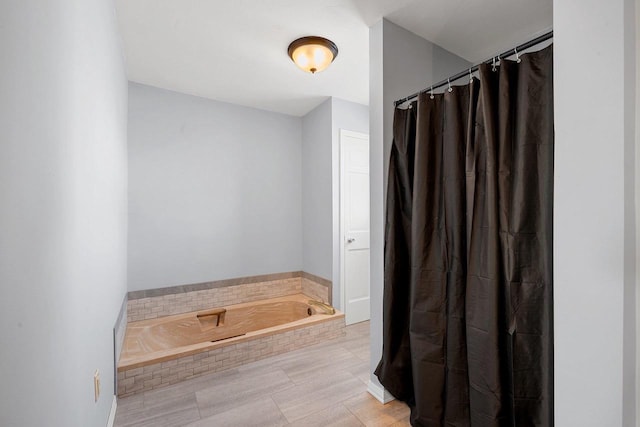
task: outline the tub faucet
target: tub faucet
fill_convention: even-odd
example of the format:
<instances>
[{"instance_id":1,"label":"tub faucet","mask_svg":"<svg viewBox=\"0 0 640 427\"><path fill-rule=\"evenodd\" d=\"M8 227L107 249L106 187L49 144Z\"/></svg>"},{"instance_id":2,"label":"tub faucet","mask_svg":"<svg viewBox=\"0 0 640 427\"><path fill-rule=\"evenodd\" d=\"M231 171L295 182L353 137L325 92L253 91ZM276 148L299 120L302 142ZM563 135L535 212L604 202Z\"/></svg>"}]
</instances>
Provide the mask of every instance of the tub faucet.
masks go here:
<instances>
[{"instance_id":1,"label":"tub faucet","mask_svg":"<svg viewBox=\"0 0 640 427\"><path fill-rule=\"evenodd\" d=\"M197 318L199 321L202 328L207 329L223 326L226 312L226 309L222 308L215 308L217 309L208 310L197 314Z\"/></svg>"},{"instance_id":2,"label":"tub faucet","mask_svg":"<svg viewBox=\"0 0 640 427\"><path fill-rule=\"evenodd\" d=\"M333 315L336 312L334 307L330 306L330 305L320 301L314 300L308 300L308 304L311 306L315 306L320 308L324 313L325 314Z\"/></svg>"}]
</instances>

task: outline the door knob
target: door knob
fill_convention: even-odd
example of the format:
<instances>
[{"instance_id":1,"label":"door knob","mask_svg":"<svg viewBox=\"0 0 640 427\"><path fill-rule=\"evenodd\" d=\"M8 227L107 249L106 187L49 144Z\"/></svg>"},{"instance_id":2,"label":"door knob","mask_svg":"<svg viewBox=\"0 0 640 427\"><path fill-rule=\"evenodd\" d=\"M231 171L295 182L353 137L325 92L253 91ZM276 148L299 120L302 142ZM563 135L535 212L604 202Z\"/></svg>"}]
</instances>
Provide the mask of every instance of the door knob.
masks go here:
<instances>
[{"instance_id":1,"label":"door knob","mask_svg":"<svg viewBox=\"0 0 640 427\"><path fill-rule=\"evenodd\" d=\"M348 238L347 241L347 243L351 243L355 241L355 238Z\"/></svg>"}]
</instances>

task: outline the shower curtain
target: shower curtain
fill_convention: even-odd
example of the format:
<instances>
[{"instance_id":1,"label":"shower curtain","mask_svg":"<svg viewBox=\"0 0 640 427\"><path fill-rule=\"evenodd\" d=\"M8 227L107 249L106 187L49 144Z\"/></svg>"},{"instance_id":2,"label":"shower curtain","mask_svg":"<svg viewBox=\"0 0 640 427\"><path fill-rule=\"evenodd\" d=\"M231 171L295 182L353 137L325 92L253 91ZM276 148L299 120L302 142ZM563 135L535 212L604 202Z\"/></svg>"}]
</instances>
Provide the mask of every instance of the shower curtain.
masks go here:
<instances>
[{"instance_id":1,"label":"shower curtain","mask_svg":"<svg viewBox=\"0 0 640 427\"><path fill-rule=\"evenodd\" d=\"M383 355L375 373L389 393L409 404L413 426L549 426L553 424L552 249L553 157L554 128L553 121L552 45L540 51L520 56L520 62L504 60L497 69L485 64L479 67L480 80L437 95L422 93L409 109L395 109L394 136L388 176L385 248Z\"/></svg>"}]
</instances>

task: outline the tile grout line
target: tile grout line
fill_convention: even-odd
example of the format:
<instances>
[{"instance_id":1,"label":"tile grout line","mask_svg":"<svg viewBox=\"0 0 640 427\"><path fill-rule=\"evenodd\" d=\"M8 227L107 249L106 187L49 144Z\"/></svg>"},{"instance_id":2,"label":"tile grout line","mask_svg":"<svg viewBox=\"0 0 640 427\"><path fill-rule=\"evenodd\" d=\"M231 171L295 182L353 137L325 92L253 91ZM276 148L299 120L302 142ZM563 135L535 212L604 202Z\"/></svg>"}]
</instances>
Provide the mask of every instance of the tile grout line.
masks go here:
<instances>
[{"instance_id":1,"label":"tile grout line","mask_svg":"<svg viewBox=\"0 0 640 427\"><path fill-rule=\"evenodd\" d=\"M281 408L278 404L273 398L273 393L271 393L268 397L274 404L280 413L283 419L287 421L287 424L285 425L291 425L291 421L289 421L289 420L283 412Z\"/></svg>"},{"instance_id":2,"label":"tile grout line","mask_svg":"<svg viewBox=\"0 0 640 427\"><path fill-rule=\"evenodd\" d=\"M341 401L341 405L359 421L362 426L366 426L366 423L356 414L347 406L344 404L344 400L342 403Z\"/></svg>"},{"instance_id":3,"label":"tile grout line","mask_svg":"<svg viewBox=\"0 0 640 427\"><path fill-rule=\"evenodd\" d=\"M203 420L201 411L199 402L198 401L197 393L195 390L193 393L195 398L197 410L198 410L199 421L202 420Z\"/></svg>"}]
</instances>

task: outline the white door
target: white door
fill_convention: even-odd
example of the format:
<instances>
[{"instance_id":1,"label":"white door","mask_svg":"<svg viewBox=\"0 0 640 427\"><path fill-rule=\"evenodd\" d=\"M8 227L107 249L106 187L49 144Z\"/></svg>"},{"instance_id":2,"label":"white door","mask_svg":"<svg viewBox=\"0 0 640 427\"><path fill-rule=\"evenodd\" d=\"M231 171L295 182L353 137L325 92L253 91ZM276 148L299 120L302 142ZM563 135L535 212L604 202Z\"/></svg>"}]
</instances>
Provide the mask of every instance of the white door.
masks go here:
<instances>
[{"instance_id":1,"label":"white door","mask_svg":"<svg viewBox=\"0 0 640 427\"><path fill-rule=\"evenodd\" d=\"M369 268L370 250L369 237L370 233L369 196L369 137L365 134L341 130L340 135L341 154L340 158L341 170L340 180L341 212L341 237L342 241L341 256L341 282L342 305L345 313L347 325L370 319L370 291Z\"/></svg>"}]
</instances>

